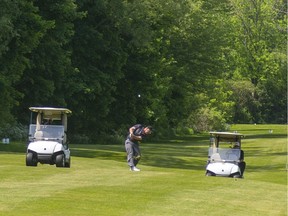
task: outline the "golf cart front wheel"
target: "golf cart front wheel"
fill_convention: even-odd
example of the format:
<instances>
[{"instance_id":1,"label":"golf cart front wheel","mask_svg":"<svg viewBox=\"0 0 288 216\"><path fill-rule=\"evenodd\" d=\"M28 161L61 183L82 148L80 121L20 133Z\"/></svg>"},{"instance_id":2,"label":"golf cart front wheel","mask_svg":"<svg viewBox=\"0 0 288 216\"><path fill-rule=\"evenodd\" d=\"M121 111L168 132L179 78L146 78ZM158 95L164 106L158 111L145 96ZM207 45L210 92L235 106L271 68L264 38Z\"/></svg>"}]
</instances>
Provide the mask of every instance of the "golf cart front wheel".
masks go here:
<instances>
[{"instance_id":1,"label":"golf cart front wheel","mask_svg":"<svg viewBox=\"0 0 288 216\"><path fill-rule=\"evenodd\" d=\"M56 160L55 161L56 167L65 167L65 159L64 154L60 154L56 156Z\"/></svg>"},{"instance_id":2,"label":"golf cart front wheel","mask_svg":"<svg viewBox=\"0 0 288 216\"><path fill-rule=\"evenodd\" d=\"M26 158L26 166L37 166L37 161L35 157L32 152L28 152L30 153L27 153Z\"/></svg>"},{"instance_id":3,"label":"golf cart front wheel","mask_svg":"<svg viewBox=\"0 0 288 216\"><path fill-rule=\"evenodd\" d=\"M206 174L206 176L214 176L216 175L211 172L207 171Z\"/></svg>"}]
</instances>

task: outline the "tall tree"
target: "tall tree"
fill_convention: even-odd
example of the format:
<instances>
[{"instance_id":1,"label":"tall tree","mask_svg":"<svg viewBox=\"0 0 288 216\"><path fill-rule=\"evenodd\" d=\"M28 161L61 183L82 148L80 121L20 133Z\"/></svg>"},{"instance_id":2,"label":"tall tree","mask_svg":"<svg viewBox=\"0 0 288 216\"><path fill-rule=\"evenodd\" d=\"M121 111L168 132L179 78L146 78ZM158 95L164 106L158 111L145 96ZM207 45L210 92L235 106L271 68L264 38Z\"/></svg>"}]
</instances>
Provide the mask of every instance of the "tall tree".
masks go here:
<instances>
[{"instance_id":1,"label":"tall tree","mask_svg":"<svg viewBox=\"0 0 288 216\"><path fill-rule=\"evenodd\" d=\"M273 73L273 71L277 70L278 64L275 60L275 52L283 52L283 45L278 44L284 42L280 40L285 38L284 25L285 27L285 17L282 17L279 21L279 9L281 9L283 5L280 0L250 0L246 1L242 0L234 0L230 2L233 4L234 18L238 31L236 32L237 36L235 43L238 55L237 64L239 64L238 69L240 73L243 77L249 78L252 83L256 86L262 79L267 77L267 74Z\"/></svg>"},{"instance_id":2,"label":"tall tree","mask_svg":"<svg viewBox=\"0 0 288 216\"><path fill-rule=\"evenodd\" d=\"M121 36L123 39L123 45L125 50L128 55L127 61L123 68L124 76L117 85L116 100L113 104L113 114L117 110L122 112L118 118L112 114L117 120L116 124L128 127L131 124L139 122L153 124L157 127L168 128L171 122L167 114L170 108L166 105L170 103L176 98L171 98L167 96L171 83L171 75L169 71L173 71L171 66L173 63L173 55L169 53L170 47L170 42L169 34L173 32L173 28L178 25L178 16L182 10L180 3L172 1L159 1L151 0L146 2L132 1L126 1L124 18L121 26L122 28ZM172 108L176 110L179 106ZM183 91L180 86L179 91ZM179 97L179 101L183 99ZM177 118L176 115L173 119Z\"/></svg>"},{"instance_id":3,"label":"tall tree","mask_svg":"<svg viewBox=\"0 0 288 216\"><path fill-rule=\"evenodd\" d=\"M21 102L22 106L17 111L21 113L25 112L29 106L66 106L67 103L66 98L70 97L73 90L69 84L68 79L74 71L74 69L71 65L71 54L72 50L70 44L74 31L74 20L82 16L76 10L76 5L74 0L57 0L52 2L48 1L38 1L33 1L36 8L38 8L38 14L45 23L44 30L45 30L42 34L41 40L33 51L26 56L29 58L29 67L26 68L20 82L18 82L16 86L18 90L22 92L24 96Z\"/></svg>"},{"instance_id":4,"label":"tall tree","mask_svg":"<svg viewBox=\"0 0 288 216\"><path fill-rule=\"evenodd\" d=\"M260 97L264 96L263 92L270 87L265 87L266 84L271 86L267 80L272 78L274 80L283 80L279 82L285 82L286 60L286 39L287 15L285 11L287 11L287 5L284 1L276 0L251 0L247 1L241 0L232 0L233 12L232 20L235 26L235 35L234 52L229 53L234 57L234 63L233 77L237 79L247 79L262 92L260 96L256 88L253 94L254 100L259 101L265 101L265 99ZM251 106L251 104L246 104L243 110L246 109L251 117L251 121L256 122L260 122L266 119L262 117L266 116L267 106L262 111L261 104L258 102ZM284 105L287 98L286 96L280 98L281 102L279 104L282 110L286 110ZM278 91L275 91L275 95L272 96L277 98ZM278 114L283 116L283 111ZM269 113L277 111L270 110ZM282 83L281 87L286 85Z\"/></svg>"},{"instance_id":5,"label":"tall tree","mask_svg":"<svg viewBox=\"0 0 288 216\"><path fill-rule=\"evenodd\" d=\"M12 109L19 106L21 99L28 93L23 89L18 89L14 87L21 81L22 83L23 73L27 68L31 67L30 56L34 49L38 46L46 31L49 27L50 23L43 20L39 13L38 8L34 6L32 0L16 1L4 0L0 2L0 39L1 43L0 48L0 89L1 87L0 95L1 99L0 106L1 106L0 113L0 117L2 120L0 124L4 124L13 121Z\"/></svg>"},{"instance_id":6,"label":"tall tree","mask_svg":"<svg viewBox=\"0 0 288 216\"><path fill-rule=\"evenodd\" d=\"M72 58L72 63L78 70L74 77L75 83L75 91L71 99L69 99L69 104L78 111L73 116L74 119L81 119L81 123L79 120L75 123L75 127L87 134L93 134L94 138L96 134L101 134L110 129L110 123L107 119L110 111L111 104L114 100L112 95L115 91L115 85L122 76L121 66L125 63L127 54L123 50L121 40L119 36L119 23L122 15L122 4L118 1L109 1L105 0L95 1L86 0L84 1L78 1L79 10L86 12L86 17L76 22L75 25L76 34L73 40L73 46L74 52Z\"/></svg>"}]
</instances>

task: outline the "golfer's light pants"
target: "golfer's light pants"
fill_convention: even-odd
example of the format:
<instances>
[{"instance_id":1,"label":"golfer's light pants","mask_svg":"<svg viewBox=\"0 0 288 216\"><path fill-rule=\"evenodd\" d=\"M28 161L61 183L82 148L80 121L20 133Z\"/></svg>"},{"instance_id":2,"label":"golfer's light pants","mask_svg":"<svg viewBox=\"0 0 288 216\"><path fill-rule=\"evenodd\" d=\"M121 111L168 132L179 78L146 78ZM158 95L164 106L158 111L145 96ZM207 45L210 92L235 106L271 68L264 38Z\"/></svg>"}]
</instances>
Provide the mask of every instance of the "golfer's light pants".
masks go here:
<instances>
[{"instance_id":1,"label":"golfer's light pants","mask_svg":"<svg viewBox=\"0 0 288 216\"><path fill-rule=\"evenodd\" d=\"M128 164L130 167L135 166L137 165L140 159L141 155L140 151L139 144L132 142L128 139L125 142L125 147L127 154L127 160Z\"/></svg>"}]
</instances>

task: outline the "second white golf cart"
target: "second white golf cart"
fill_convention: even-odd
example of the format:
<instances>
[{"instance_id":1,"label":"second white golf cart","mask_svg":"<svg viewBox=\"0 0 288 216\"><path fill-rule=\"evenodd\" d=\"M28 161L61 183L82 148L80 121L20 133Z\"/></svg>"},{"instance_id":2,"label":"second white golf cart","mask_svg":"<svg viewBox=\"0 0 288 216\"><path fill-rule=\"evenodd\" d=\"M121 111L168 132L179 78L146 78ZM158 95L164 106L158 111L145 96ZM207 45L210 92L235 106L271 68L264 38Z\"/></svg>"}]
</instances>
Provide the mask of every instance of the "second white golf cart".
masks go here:
<instances>
[{"instance_id":1,"label":"second white golf cart","mask_svg":"<svg viewBox=\"0 0 288 216\"><path fill-rule=\"evenodd\" d=\"M68 109L64 108L42 107L30 107L31 113L31 118L29 128L29 143L27 148L26 157L26 166L37 166L38 162L42 164L48 164L52 165L56 164L56 167L70 167L71 158L70 151L66 142L67 120L67 115L72 112Z\"/></svg>"},{"instance_id":2,"label":"second white golf cart","mask_svg":"<svg viewBox=\"0 0 288 216\"><path fill-rule=\"evenodd\" d=\"M220 176L238 178L242 178L244 171L246 165L244 161L244 153L241 149L241 139L245 136L239 133L223 132L210 132L210 146L208 152L208 159L206 169L206 176ZM221 144L221 149L220 147Z\"/></svg>"}]
</instances>

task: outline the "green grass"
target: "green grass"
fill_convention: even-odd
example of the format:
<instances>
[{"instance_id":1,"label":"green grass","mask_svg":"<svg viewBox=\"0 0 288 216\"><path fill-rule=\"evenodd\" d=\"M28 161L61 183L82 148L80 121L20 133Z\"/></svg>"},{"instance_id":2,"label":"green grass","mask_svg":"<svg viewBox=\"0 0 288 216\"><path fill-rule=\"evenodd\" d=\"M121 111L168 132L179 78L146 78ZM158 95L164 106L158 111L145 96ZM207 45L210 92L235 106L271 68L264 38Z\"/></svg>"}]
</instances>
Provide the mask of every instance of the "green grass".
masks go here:
<instances>
[{"instance_id":1,"label":"green grass","mask_svg":"<svg viewBox=\"0 0 288 216\"><path fill-rule=\"evenodd\" d=\"M48 165L38 165L38 167L25 167L25 144L18 144L12 143L8 145L0 144L0 215L10 216L37 215L49 216L66 215L92 216L96 215L119 216L134 215L138 216L217 215L257 215L261 216L282 215L287 215L287 130L286 125L233 125L231 131L237 131L246 135L243 144L247 166L244 179L237 179L218 177L204 177L209 138L207 134L188 137L180 137L176 140L172 140L159 143L143 143L141 147L143 158L139 165L141 172L129 172L126 162L123 142L116 145L70 145L73 157L70 169L60 168ZM269 133L269 129L273 129L273 133Z\"/></svg>"}]
</instances>

